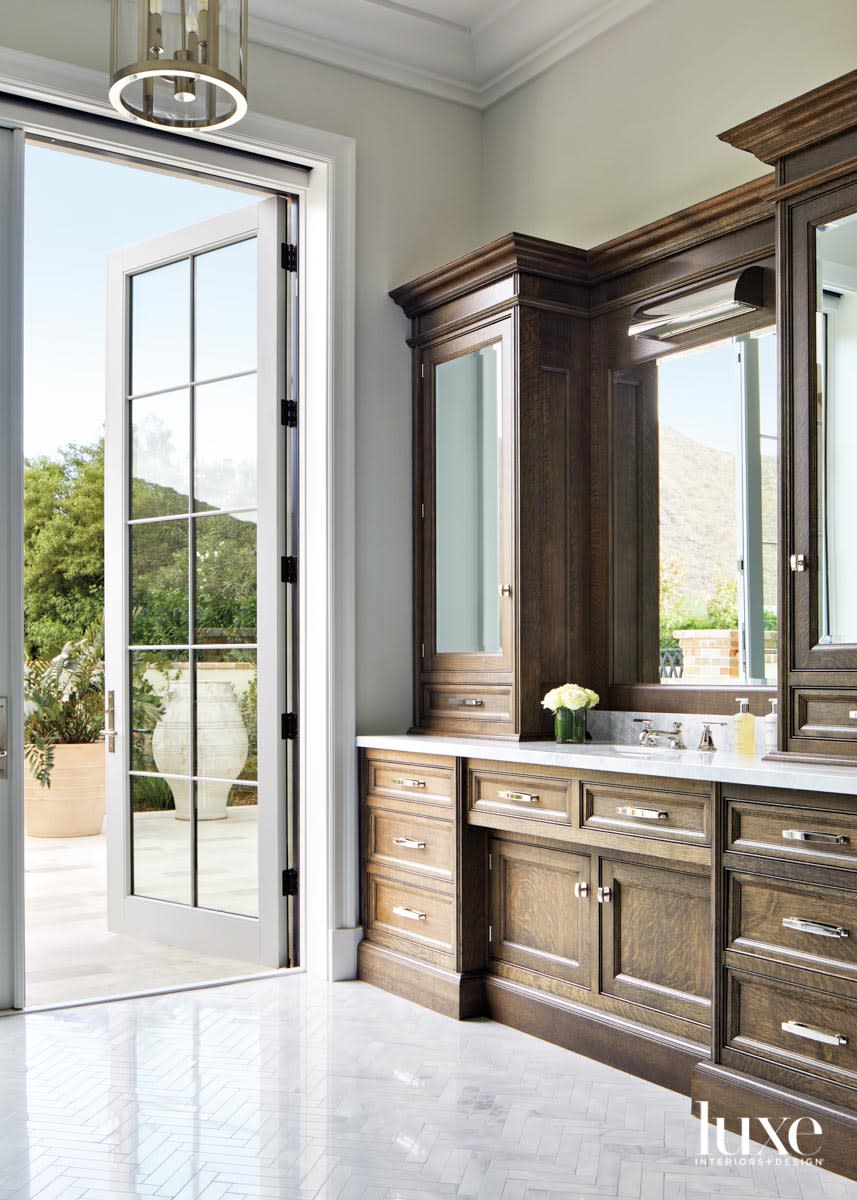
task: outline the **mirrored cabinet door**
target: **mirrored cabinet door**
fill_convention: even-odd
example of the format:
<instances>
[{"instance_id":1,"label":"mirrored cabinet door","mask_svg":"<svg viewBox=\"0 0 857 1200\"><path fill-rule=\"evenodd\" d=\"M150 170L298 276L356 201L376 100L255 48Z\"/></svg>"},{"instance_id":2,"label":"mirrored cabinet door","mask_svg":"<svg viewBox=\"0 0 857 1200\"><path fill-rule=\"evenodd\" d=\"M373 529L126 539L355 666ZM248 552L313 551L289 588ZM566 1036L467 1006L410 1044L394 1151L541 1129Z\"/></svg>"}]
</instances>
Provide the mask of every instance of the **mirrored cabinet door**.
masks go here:
<instances>
[{"instance_id":1,"label":"mirrored cabinet door","mask_svg":"<svg viewBox=\"0 0 857 1200\"><path fill-rule=\"evenodd\" d=\"M857 665L857 187L851 186L795 207L792 226L795 299L793 318L793 481L790 504L793 534L789 563L795 618L795 666L799 669L853 670Z\"/></svg>"},{"instance_id":2,"label":"mirrored cabinet door","mask_svg":"<svg viewBox=\"0 0 857 1200\"><path fill-rule=\"evenodd\" d=\"M507 319L432 347L423 359L423 498L420 502L424 533L423 640L425 669L451 669L478 664L491 671L511 670L513 591L509 511L512 428L509 399L511 384L511 322Z\"/></svg>"}]
</instances>

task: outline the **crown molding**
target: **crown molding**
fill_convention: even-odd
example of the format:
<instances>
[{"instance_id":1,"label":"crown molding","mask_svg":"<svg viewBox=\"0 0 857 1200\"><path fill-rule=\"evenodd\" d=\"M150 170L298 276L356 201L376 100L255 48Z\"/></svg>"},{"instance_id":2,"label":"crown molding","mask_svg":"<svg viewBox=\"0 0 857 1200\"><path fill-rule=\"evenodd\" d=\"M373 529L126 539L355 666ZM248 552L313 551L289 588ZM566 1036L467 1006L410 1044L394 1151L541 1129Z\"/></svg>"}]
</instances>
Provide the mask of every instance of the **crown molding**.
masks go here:
<instances>
[{"instance_id":1,"label":"crown molding","mask_svg":"<svg viewBox=\"0 0 857 1200\"><path fill-rule=\"evenodd\" d=\"M857 126L857 69L721 133L718 138L728 144L752 154L767 164L773 165L781 159Z\"/></svg>"},{"instance_id":2,"label":"crown molding","mask_svg":"<svg viewBox=\"0 0 857 1200\"><path fill-rule=\"evenodd\" d=\"M600 283L652 262L686 250L717 237L729 234L766 220L774 220L775 174L769 173L592 248L588 256L593 282Z\"/></svg>"},{"instance_id":3,"label":"crown molding","mask_svg":"<svg viewBox=\"0 0 857 1200\"><path fill-rule=\"evenodd\" d=\"M393 290L389 294L411 319L469 292L518 271L572 285L595 286L649 264L769 220L771 224L771 251L773 247L773 204L775 197L775 181L773 173L758 178L588 250L514 232ZM759 257L758 249L753 250L752 261Z\"/></svg>"},{"instance_id":4,"label":"crown molding","mask_svg":"<svg viewBox=\"0 0 857 1200\"><path fill-rule=\"evenodd\" d=\"M272 19L263 5L260 15L250 17L249 36L254 43L484 111L616 25L650 5L655 0L609 0L594 5L557 29L555 8L547 5L542 11L534 0L514 0L471 28L404 5L363 4L352 19L358 32L351 41L348 21L334 21L324 7L307 0L294 0L289 9L289 25Z\"/></svg>"}]
</instances>

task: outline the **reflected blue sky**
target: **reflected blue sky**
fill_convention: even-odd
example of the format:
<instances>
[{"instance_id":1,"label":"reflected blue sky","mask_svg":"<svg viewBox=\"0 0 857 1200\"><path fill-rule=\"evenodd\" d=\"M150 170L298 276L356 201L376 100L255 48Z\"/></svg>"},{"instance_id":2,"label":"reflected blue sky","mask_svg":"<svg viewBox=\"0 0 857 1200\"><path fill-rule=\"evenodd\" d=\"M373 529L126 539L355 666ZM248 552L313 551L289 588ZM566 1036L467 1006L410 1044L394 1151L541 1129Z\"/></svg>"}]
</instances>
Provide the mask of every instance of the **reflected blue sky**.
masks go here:
<instances>
[{"instance_id":1,"label":"reflected blue sky","mask_svg":"<svg viewBox=\"0 0 857 1200\"><path fill-rule=\"evenodd\" d=\"M658 363L658 392L659 420L689 438L705 446L734 454L736 450L740 380L738 353L735 341L731 339L686 353L665 356ZM760 430L763 435L777 437L777 391L776 335L772 332L759 336ZM762 454L776 456L776 444L762 442Z\"/></svg>"},{"instance_id":2,"label":"reflected blue sky","mask_svg":"<svg viewBox=\"0 0 857 1200\"><path fill-rule=\"evenodd\" d=\"M25 411L25 455L54 454L69 442L88 443L100 437L104 425L107 282L107 258L113 251L258 202L256 195L29 143L26 152L25 320L24 331Z\"/></svg>"}]
</instances>

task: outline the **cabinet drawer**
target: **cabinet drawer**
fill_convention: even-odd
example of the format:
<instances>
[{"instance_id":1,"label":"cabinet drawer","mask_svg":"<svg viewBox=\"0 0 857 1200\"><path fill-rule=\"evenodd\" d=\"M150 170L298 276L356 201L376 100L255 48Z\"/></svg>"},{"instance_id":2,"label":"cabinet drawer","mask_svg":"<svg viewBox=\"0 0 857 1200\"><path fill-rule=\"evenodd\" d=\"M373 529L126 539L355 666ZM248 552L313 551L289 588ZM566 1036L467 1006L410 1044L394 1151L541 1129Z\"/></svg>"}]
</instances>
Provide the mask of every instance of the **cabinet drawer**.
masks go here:
<instances>
[{"instance_id":1,"label":"cabinet drawer","mask_svg":"<svg viewBox=\"0 0 857 1200\"><path fill-rule=\"evenodd\" d=\"M455 843L453 824L439 817L429 817L413 811L386 807L384 802L370 796L367 802L366 819L366 854L370 862L417 870L451 881L454 875Z\"/></svg>"},{"instance_id":2,"label":"cabinet drawer","mask_svg":"<svg viewBox=\"0 0 857 1200\"><path fill-rule=\"evenodd\" d=\"M511 688L493 686L461 686L454 684L424 684L423 689L423 716L430 722L441 721L445 724L456 721L479 722L511 721Z\"/></svg>"},{"instance_id":3,"label":"cabinet drawer","mask_svg":"<svg viewBox=\"0 0 857 1200\"><path fill-rule=\"evenodd\" d=\"M399 880L389 879L370 870L367 874L367 922L372 932L384 932L416 944L450 954L454 953L455 931L455 905L453 894L433 890Z\"/></svg>"},{"instance_id":4,"label":"cabinet drawer","mask_svg":"<svg viewBox=\"0 0 857 1200\"><path fill-rule=\"evenodd\" d=\"M796 689L792 694L793 712L793 734L798 737L852 741L857 742L857 693L818 689Z\"/></svg>"},{"instance_id":5,"label":"cabinet drawer","mask_svg":"<svg viewBox=\"0 0 857 1200\"><path fill-rule=\"evenodd\" d=\"M511 773L506 765L499 770L488 764L470 765L468 784L468 807L470 816L478 824L480 815L512 817L526 823L571 826L573 822L573 781L569 778L532 773L524 774Z\"/></svg>"},{"instance_id":6,"label":"cabinet drawer","mask_svg":"<svg viewBox=\"0 0 857 1200\"><path fill-rule=\"evenodd\" d=\"M583 781L581 789L581 827L647 838L710 845L710 802L708 797L644 788L629 788L602 783Z\"/></svg>"},{"instance_id":7,"label":"cabinet drawer","mask_svg":"<svg viewBox=\"0 0 857 1200\"><path fill-rule=\"evenodd\" d=\"M772 856L810 863L853 867L857 858L857 812L831 811L757 803L730 799L727 803L727 849L744 853Z\"/></svg>"},{"instance_id":8,"label":"cabinet drawer","mask_svg":"<svg viewBox=\"0 0 857 1200\"><path fill-rule=\"evenodd\" d=\"M369 794L388 795L433 808L439 806L449 810L448 815L451 819L455 794L455 770L451 759L449 767L423 761L416 757L412 759L406 755L398 758L392 757L382 759L369 756L367 763L367 789Z\"/></svg>"},{"instance_id":9,"label":"cabinet drawer","mask_svg":"<svg viewBox=\"0 0 857 1200\"><path fill-rule=\"evenodd\" d=\"M727 998L727 1044L733 1049L852 1086L857 1085L857 1002L782 982L775 982L738 972L729 972Z\"/></svg>"}]
</instances>

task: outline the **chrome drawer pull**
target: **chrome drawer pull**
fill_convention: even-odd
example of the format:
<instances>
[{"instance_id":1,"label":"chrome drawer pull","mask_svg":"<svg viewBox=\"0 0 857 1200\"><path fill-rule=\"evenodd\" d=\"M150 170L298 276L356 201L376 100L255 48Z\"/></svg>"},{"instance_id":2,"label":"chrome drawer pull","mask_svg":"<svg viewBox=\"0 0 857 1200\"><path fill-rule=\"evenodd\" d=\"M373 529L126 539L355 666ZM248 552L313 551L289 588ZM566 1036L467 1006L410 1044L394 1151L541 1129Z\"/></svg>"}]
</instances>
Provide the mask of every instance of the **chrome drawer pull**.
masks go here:
<instances>
[{"instance_id":1,"label":"chrome drawer pull","mask_svg":"<svg viewBox=\"0 0 857 1200\"><path fill-rule=\"evenodd\" d=\"M575 883L574 888L574 896L578 899L584 899L589 896L590 888L589 882L584 881Z\"/></svg>"},{"instance_id":2,"label":"chrome drawer pull","mask_svg":"<svg viewBox=\"0 0 857 1200\"><path fill-rule=\"evenodd\" d=\"M857 720L857 710L851 710L848 714L850 720Z\"/></svg>"},{"instance_id":3,"label":"chrome drawer pull","mask_svg":"<svg viewBox=\"0 0 857 1200\"><path fill-rule=\"evenodd\" d=\"M481 707L485 705L483 699L464 697L466 698L456 698L454 697L447 700L448 705L454 707Z\"/></svg>"},{"instance_id":4,"label":"chrome drawer pull","mask_svg":"<svg viewBox=\"0 0 857 1200\"><path fill-rule=\"evenodd\" d=\"M395 906L392 911L394 915L411 920L418 921L425 921L427 917L426 913L403 906Z\"/></svg>"},{"instance_id":5,"label":"chrome drawer pull","mask_svg":"<svg viewBox=\"0 0 857 1200\"><path fill-rule=\"evenodd\" d=\"M599 886L597 890L597 899L599 904L604 904L611 903L613 898L613 892L611 886Z\"/></svg>"},{"instance_id":6,"label":"chrome drawer pull","mask_svg":"<svg viewBox=\"0 0 857 1200\"><path fill-rule=\"evenodd\" d=\"M416 789L422 789L426 787L425 781L423 780L412 778L394 778L392 782L394 786L398 786Z\"/></svg>"},{"instance_id":7,"label":"chrome drawer pull","mask_svg":"<svg viewBox=\"0 0 857 1200\"><path fill-rule=\"evenodd\" d=\"M539 803L540 799L540 795L514 791L502 790L497 793L499 799L518 803L535 804Z\"/></svg>"},{"instance_id":8,"label":"chrome drawer pull","mask_svg":"<svg viewBox=\"0 0 857 1200\"><path fill-rule=\"evenodd\" d=\"M642 809L629 806L619 806L617 809L617 814L622 816L648 820L656 820L660 821L667 820L669 815L667 811L659 810Z\"/></svg>"},{"instance_id":9,"label":"chrome drawer pull","mask_svg":"<svg viewBox=\"0 0 857 1200\"><path fill-rule=\"evenodd\" d=\"M780 1025L784 1032L816 1042L836 1046L844 1046L848 1044L848 1038L840 1034L834 1034L811 1027L800 1021L786 1021Z\"/></svg>"},{"instance_id":10,"label":"chrome drawer pull","mask_svg":"<svg viewBox=\"0 0 857 1200\"><path fill-rule=\"evenodd\" d=\"M426 850L426 842L406 837L394 837L392 840L394 844L401 847L419 850Z\"/></svg>"},{"instance_id":11,"label":"chrome drawer pull","mask_svg":"<svg viewBox=\"0 0 857 1200\"><path fill-rule=\"evenodd\" d=\"M821 922L792 917L783 919L782 923L784 927L818 936L841 939L849 938L849 930L843 927Z\"/></svg>"},{"instance_id":12,"label":"chrome drawer pull","mask_svg":"<svg viewBox=\"0 0 857 1200\"><path fill-rule=\"evenodd\" d=\"M850 840L848 836L823 832L792 829L782 830L782 837L788 840L812 842L819 842L829 844L848 844Z\"/></svg>"}]
</instances>

